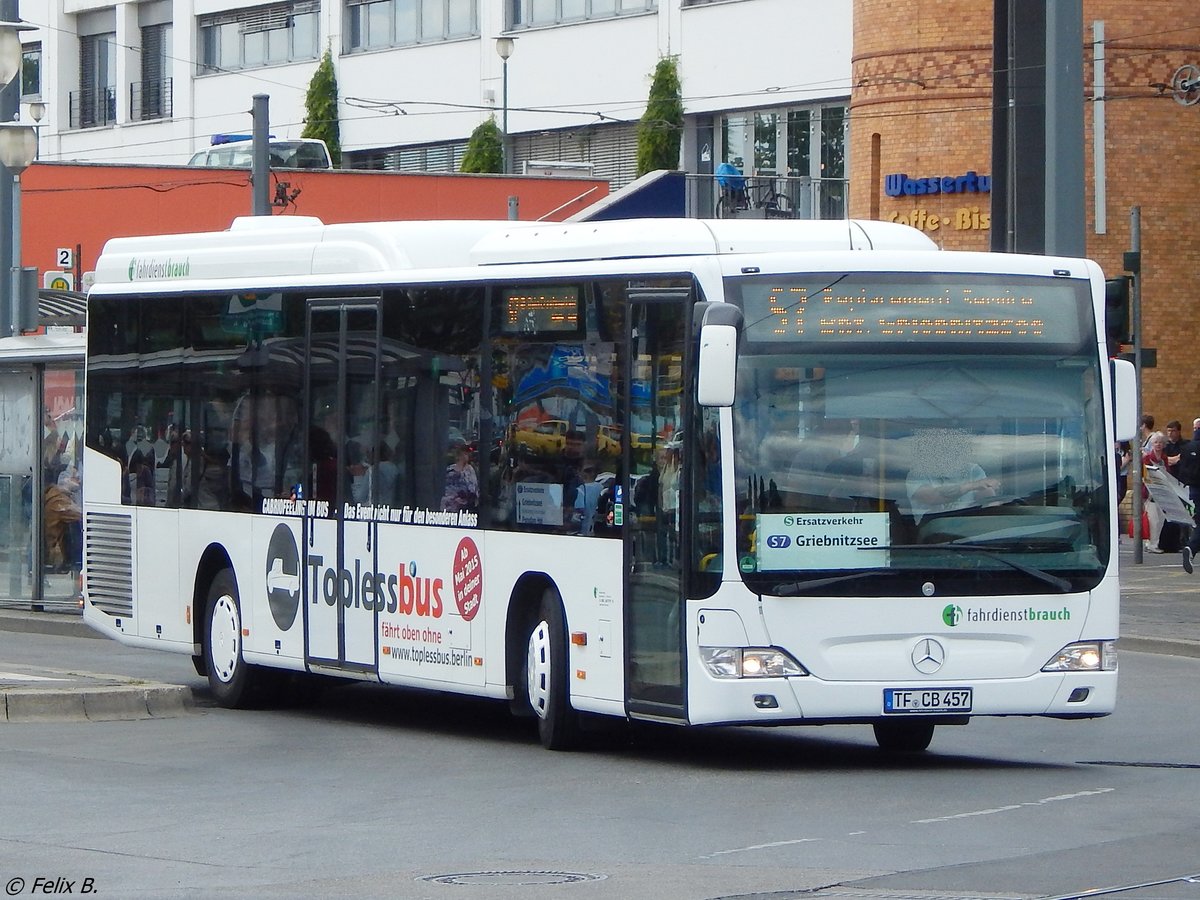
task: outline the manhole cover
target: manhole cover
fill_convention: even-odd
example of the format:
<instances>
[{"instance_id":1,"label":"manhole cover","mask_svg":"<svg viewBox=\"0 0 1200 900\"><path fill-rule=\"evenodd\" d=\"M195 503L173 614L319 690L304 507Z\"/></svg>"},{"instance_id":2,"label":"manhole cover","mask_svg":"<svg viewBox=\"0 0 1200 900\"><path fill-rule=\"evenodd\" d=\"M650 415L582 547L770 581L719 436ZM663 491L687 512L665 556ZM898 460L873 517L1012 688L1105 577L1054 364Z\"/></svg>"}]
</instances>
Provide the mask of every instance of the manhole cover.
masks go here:
<instances>
[{"instance_id":1,"label":"manhole cover","mask_svg":"<svg viewBox=\"0 0 1200 900\"><path fill-rule=\"evenodd\" d=\"M535 870L508 870L500 871L471 872L424 876L418 880L442 884L490 886L501 885L514 886L555 885L604 880L606 875L595 873L581 873Z\"/></svg>"}]
</instances>

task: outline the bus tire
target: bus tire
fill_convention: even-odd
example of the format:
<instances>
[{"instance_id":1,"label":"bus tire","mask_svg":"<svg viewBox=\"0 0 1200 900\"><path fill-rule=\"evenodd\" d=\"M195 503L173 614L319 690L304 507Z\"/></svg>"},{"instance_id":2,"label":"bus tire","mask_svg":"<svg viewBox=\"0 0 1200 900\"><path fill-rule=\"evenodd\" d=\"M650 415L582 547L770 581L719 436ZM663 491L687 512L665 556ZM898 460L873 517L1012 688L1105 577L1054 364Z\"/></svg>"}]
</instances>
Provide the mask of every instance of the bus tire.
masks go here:
<instances>
[{"instance_id":1,"label":"bus tire","mask_svg":"<svg viewBox=\"0 0 1200 900\"><path fill-rule=\"evenodd\" d=\"M568 655L563 609L557 591L548 587L543 593L539 612L528 632L524 667L526 696L537 721L540 740L545 748L551 750L567 750L577 745L579 729L578 715L571 707L569 698Z\"/></svg>"},{"instance_id":2,"label":"bus tire","mask_svg":"<svg viewBox=\"0 0 1200 900\"><path fill-rule=\"evenodd\" d=\"M888 721L874 723L873 728L876 741L882 751L890 753L915 753L924 751L929 747L935 730L934 723L915 720L906 721Z\"/></svg>"},{"instance_id":3,"label":"bus tire","mask_svg":"<svg viewBox=\"0 0 1200 900\"><path fill-rule=\"evenodd\" d=\"M242 625L238 595L232 571L225 567L214 577L208 591L204 624L204 660L211 691L218 704L226 708L246 708L250 703L254 679L252 668L242 658Z\"/></svg>"}]
</instances>

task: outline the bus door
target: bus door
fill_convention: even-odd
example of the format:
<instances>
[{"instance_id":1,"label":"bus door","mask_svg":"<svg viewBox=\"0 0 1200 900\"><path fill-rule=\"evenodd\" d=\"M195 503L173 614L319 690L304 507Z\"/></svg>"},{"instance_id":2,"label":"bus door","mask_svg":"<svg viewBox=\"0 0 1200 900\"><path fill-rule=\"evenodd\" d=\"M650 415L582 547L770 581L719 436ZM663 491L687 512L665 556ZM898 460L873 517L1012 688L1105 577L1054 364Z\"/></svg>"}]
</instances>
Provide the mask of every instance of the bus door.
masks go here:
<instances>
[{"instance_id":1,"label":"bus door","mask_svg":"<svg viewBox=\"0 0 1200 900\"><path fill-rule=\"evenodd\" d=\"M373 588L378 582L377 524L372 511L374 487L370 474L378 439L379 307L376 299L316 300L308 309L305 398L308 428L308 446L305 495L307 509L304 572L306 620L306 659L310 664L363 672L377 672L378 599Z\"/></svg>"},{"instance_id":2,"label":"bus door","mask_svg":"<svg viewBox=\"0 0 1200 900\"><path fill-rule=\"evenodd\" d=\"M680 541L685 443L683 436L684 357L692 294L688 288L642 289L628 291L629 350L626 365L627 402L625 408L628 462L622 515L627 565L625 633L627 702L630 715L681 720L685 717L683 641L684 553Z\"/></svg>"}]
</instances>

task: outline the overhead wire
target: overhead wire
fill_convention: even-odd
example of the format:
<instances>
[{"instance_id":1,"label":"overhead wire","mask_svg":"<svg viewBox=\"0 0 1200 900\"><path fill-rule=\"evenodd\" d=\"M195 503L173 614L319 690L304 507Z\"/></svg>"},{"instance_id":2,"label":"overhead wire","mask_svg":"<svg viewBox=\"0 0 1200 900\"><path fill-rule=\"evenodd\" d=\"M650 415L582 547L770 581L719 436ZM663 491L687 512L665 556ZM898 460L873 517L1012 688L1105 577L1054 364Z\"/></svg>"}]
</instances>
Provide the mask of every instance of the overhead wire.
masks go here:
<instances>
[{"instance_id":1,"label":"overhead wire","mask_svg":"<svg viewBox=\"0 0 1200 900\"><path fill-rule=\"evenodd\" d=\"M851 96L855 88L866 86L838 79L821 79L789 85L775 85L714 93L689 95L683 98L684 104L743 98L777 97L820 90L833 91L839 96ZM644 99L607 101L601 103L508 107L510 112L590 116L602 121L634 123L644 105ZM1006 71L1004 67L990 66L973 71L954 73L925 73L920 70L872 75L865 84L905 83L926 88L935 83L942 91L961 88L948 82L984 77L992 78ZM462 103L446 100L376 100L385 106L426 108L400 114L418 117L462 114L466 110L497 112L495 105ZM992 105L969 105L910 111L857 109L851 114L855 120L978 111ZM267 77L258 67L233 69L205 65L206 74L236 74L251 82L292 92L305 91L306 87ZM122 143L120 147L97 147L89 149L88 154L138 151L138 159L145 160L145 149L178 144L179 138L162 138ZM1123 43L1200 30L1199 24L1106 38L1103 44L1115 50ZM1123 59L1188 49L1182 46L1123 50L1119 58ZM189 117L193 123L227 119L234 113L222 112ZM199 69L199 62L193 58L164 54L163 58ZM45 30L74 35L72 31L27 19L28 23ZM1109 90L1132 90L1150 85L1109 83ZM305 123L301 121L271 123L274 128L289 129ZM829 103L834 97L809 98L814 104ZM120 48L140 53L141 48L113 42ZM934 52L936 48L914 48L906 52ZM962 90L978 90L977 85L961 85ZM369 118L365 115L338 121L353 121ZM351 106L351 97L341 101Z\"/></svg>"}]
</instances>

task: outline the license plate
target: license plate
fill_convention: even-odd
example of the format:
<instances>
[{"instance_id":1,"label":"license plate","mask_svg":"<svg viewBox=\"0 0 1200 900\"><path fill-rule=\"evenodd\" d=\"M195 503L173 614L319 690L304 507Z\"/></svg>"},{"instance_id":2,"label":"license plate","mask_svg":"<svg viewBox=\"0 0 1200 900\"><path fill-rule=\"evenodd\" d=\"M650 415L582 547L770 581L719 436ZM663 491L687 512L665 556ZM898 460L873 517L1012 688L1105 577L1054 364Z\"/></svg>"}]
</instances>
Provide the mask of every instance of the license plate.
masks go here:
<instances>
[{"instance_id":1,"label":"license plate","mask_svg":"<svg viewBox=\"0 0 1200 900\"><path fill-rule=\"evenodd\" d=\"M973 692L971 688L892 688L883 690L883 713L888 714L925 714L970 712L972 707Z\"/></svg>"}]
</instances>

